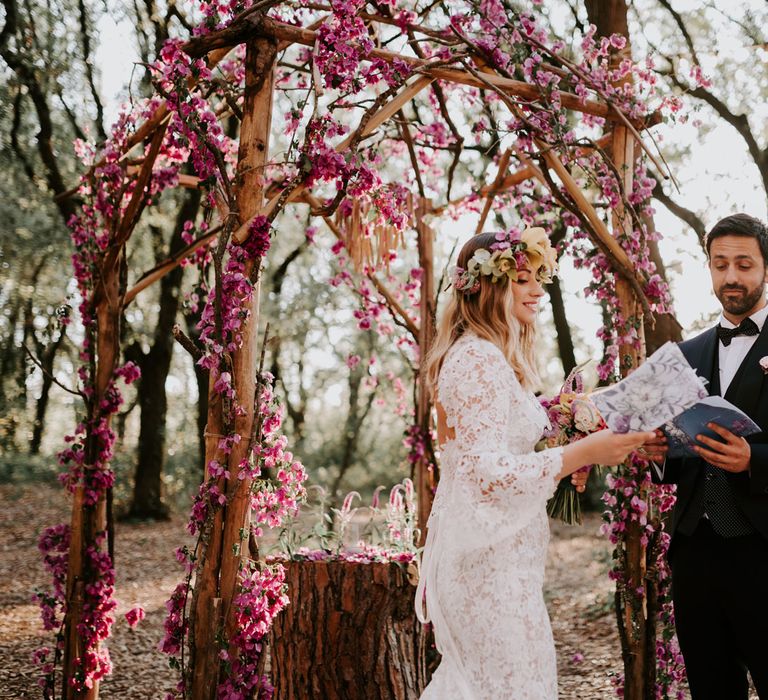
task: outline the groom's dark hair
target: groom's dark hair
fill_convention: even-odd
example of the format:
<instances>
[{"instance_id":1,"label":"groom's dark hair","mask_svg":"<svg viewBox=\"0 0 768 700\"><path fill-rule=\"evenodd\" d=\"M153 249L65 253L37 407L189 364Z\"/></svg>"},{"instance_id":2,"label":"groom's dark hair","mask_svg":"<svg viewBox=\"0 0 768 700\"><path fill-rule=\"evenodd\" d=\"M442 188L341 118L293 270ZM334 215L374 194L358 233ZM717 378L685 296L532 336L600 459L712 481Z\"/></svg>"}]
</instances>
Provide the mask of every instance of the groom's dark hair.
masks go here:
<instances>
[{"instance_id":1,"label":"groom's dark hair","mask_svg":"<svg viewBox=\"0 0 768 700\"><path fill-rule=\"evenodd\" d=\"M758 242L765 264L768 265L768 228L763 222L756 218L743 213L739 213L724 218L717 222L707 235L705 242L707 256L709 257L712 241L722 236L733 235L754 238Z\"/></svg>"}]
</instances>

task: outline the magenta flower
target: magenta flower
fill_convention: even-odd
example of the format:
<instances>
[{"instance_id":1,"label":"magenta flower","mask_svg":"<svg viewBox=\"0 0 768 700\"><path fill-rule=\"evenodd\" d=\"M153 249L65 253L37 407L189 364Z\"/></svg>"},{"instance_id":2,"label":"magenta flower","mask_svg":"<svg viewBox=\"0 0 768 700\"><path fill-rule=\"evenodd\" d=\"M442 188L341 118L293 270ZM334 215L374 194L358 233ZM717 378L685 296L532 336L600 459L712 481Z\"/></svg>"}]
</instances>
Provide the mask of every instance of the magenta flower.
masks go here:
<instances>
[{"instance_id":1,"label":"magenta flower","mask_svg":"<svg viewBox=\"0 0 768 700\"><path fill-rule=\"evenodd\" d=\"M130 627L135 628L141 620L142 621L145 617L145 612L143 608L139 606L137 606L125 613L125 617Z\"/></svg>"}]
</instances>

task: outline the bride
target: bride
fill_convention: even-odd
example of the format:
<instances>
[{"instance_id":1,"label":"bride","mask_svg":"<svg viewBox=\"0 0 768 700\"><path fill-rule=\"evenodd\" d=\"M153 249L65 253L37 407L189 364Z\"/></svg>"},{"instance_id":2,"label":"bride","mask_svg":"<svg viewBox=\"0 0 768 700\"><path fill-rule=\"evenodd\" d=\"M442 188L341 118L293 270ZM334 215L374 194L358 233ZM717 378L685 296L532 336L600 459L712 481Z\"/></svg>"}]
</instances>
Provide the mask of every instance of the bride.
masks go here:
<instances>
[{"instance_id":1,"label":"bride","mask_svg":"<svg viewBox=\"0 0 768 700\"><path fill-rule=\"evenodd\" d=\"M424 369L437 406L439 441L441 445L441 477L431 513L416 597L417 615L422 622L432 621L442 661L421 700L551 700L557 697L555 650L542 590L549 531L545 507L559 480L569 474L582 487L575 472L588 464L614 465L622 462L630 452L655 436L651 433L616 434L605 429L567 446L533 452L547 424L547 417L531 390L537 379L533 346L537 311L543 288L556 270L556 257L543 228L529 228L521 233L482 233L469 240L460 251L452 282L453 290Z\"/></svg>"}]
</instances>

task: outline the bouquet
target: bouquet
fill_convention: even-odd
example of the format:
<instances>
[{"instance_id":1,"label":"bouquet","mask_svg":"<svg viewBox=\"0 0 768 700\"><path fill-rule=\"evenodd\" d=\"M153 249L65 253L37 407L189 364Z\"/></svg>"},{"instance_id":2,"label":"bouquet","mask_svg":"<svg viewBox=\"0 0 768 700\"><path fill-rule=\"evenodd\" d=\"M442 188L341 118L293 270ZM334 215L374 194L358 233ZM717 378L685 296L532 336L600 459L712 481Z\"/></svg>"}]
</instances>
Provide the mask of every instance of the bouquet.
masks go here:
<instances>
[{"instance_id":1,"label":"bouquet","mask_svg":"<svg viewBox=\"0 0 768 700\"><path fill-rule=\"evenodd\" d=\"M557 395L551 399L540 399L542 405L547 412L550 424L549 428L545 433L547 447L564 446L607 427L598 410L584 392L580 368L576 368L570 373ZM567 524L582 524L581 508L578 494L575 487L571 482L571 476L561 479L554 494L547 504L547 512L550 517L560 519ZM587 471L596 465L589 465L581 469Z\"/></svg>"}]
</instances>

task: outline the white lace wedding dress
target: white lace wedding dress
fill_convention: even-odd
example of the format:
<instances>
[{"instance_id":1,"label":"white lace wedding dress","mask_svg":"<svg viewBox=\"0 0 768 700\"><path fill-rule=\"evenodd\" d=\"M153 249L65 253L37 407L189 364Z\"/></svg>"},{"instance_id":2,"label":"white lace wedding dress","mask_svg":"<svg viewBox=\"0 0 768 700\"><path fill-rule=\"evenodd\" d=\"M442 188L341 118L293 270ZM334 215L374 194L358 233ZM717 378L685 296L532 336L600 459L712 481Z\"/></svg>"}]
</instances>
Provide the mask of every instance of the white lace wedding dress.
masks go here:
<instances>
[{"instance_id":1,"label":"white lace wedding dress","mask_svg":"<svg viewBox=\"0 0 768 700\"><path fill-rule=\"evenodd\" d=\"M532 452L547 424L547 415L531 392L523 389L501 351L494 345L473 335L463 335L447 353L438 380L438 398L456 435L441 450L441 476L429 522L416 599L417 614L422 621L432 621L442 660L421 700L554 700L557 696L555 649L542 589L549 530L545 506L556 485L556 478L562 467L562 448Z\"/></svg>"}]
</instances>

